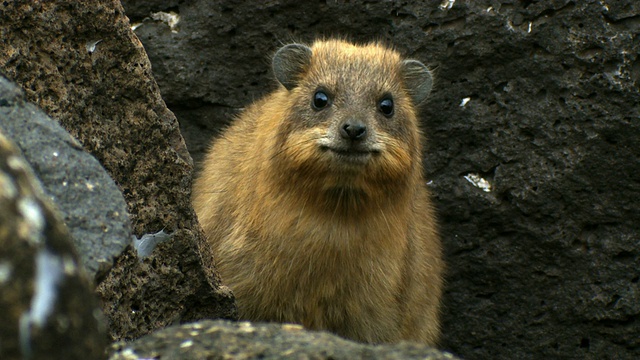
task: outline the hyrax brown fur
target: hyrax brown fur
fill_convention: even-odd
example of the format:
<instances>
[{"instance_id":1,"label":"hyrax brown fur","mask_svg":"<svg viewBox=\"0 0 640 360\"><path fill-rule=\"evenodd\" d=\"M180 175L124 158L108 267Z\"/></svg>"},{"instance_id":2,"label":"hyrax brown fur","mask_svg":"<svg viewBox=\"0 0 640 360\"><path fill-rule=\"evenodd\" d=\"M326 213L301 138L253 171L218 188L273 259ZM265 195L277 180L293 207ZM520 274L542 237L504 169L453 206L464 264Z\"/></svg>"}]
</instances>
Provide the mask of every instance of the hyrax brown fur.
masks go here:
<instances>
[{"instance_id":1,"label":"hyrax brown fur","mask_svg":"<svg viewBox=\"0 0 640 360\"><path fill-rule=\"evenodd\" d=\"M442 283L441 247L428 190L423 179L421 160L422 148L415 107L429 95L432 84L431 72L416 60L402 60L398 53L377 43L360 46L337 40L315 42L312 47L293 43L282 48L273 57L273 70L281 88L247 108L214 144L206 158L203 171L195 183L193 202L198 216L212 247L221 276L235 293L241 318L254 321L271 321L299 323L310 329L328 330L347 338L373 343L414 340L434 345L439 338L439 307Z\"/></svg>"}]
</instances>

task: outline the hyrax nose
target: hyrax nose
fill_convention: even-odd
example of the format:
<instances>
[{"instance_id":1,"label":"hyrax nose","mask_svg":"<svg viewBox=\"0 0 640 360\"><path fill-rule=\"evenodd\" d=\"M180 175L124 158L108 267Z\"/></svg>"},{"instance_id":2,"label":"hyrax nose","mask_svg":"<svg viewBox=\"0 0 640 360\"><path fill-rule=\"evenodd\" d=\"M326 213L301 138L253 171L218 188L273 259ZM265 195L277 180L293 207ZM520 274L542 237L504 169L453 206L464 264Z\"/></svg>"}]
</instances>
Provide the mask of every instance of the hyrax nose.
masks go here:
<instances>
[{"instance_id":1,"label":"hyrax nose","mask_svg":"<svg viewBox=\"0 0 640 360\"><path fill-rule=\"evenodd\" d=\"M348 120L341 126L340 133L342 138L357 141L365 139L367 133L367 129L366 125L359 121L355 120Z\"/></svg>"}]
</instances>

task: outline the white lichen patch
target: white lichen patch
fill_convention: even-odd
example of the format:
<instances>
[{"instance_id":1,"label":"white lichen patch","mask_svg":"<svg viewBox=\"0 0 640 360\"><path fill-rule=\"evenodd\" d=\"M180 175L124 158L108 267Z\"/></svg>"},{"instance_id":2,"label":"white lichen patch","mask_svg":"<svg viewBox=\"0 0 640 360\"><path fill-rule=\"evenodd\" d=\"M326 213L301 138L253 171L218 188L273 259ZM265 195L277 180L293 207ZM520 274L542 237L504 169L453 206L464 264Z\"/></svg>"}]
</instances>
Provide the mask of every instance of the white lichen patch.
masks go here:
<instances>
[{"instance_id":1,"label":"white lichen patch","mask_svg":"<svg viewBox=\"0 0 640 360\"><path fill-rule=\"evenodd\" d=\"M249 322L245 322L240 322L238 323L239 331L245 333L254 333L256 330L254 326Z\"/></svg>"},{"instance_id":2,"label":"white lichen patch","mask_svg":"<svg viewBox=\"0 0 640 360\"><path fill-rule=\"evenodd\" d=\"M0 285L4 285L5 283L11 279L11 277L13 270L13 266L10 262L6 261L0 261Z\"/></svg>"},{"instance_id":3,"label":"white lichen patch","mask_svg":"<svg viewBox=\"0 0 640 360\"><path fill-rule=\"evenodd\" d=\"M462 107L466 106L466 104L472 99L469 97L467 97L463 99L462 100L459 106Z\"/></svg>"},{"instance_id":4,"label":"white lichen patch","mask_svg":"<svg viewBox=\"0 0 640 360\"><path fill-rule=\"evenodd\" d=\"M464 178L476 187L481 189L486 192L490 192L492 190L492 186L491 185L487 180L483 178L478 174L472 173L470 173L466 175L465 174Z\"/></svg>"},{"instance_id":5,"label":"white lichen patch","mask_svg":"<svg viewBox=\"0 0 640 360\"><path fill-rule=\"evenodd\" d=\"M15 199L18 195L18 191L11 178L7 176L3 173L0 173L0 189L2 189L1 193L2 193L1 197L2 196L8 199Z\"/></svg>"},{"instance_id":6,"label":"white lichen patch","mask_svg":"<svg viewBox=\"0 0 640 360\"><path fill-rule=\"evenodd\" d=\"M204 332L205 334L209 334L217 332L220 330L220 327L216 326L214 326L209 328L205 331Z\"/></svg>"},{"instance_id":7,"label":"white lichen patch","mask_svg":"<svg viewBox=\"0 0 640 360\"><path fill-rule=\"evenodd\" d=\"M296 324L283 324L282 327L283 330L290 331L299 331L304 329L304 327L300 325Z\"/></svg>"},{"instance_id":8,"label":"white lichen patch","mask_svg":"<svg viewBox=\"0 0 640 360\"><path fill-rule=\"evenodd\" d=\"M132 348L126 348L123 350L118 354L120 358L136 360L139 360L140 358L135 352Z\"/></svg>"},{"instance_id":9,"label":"white lichen patch","mask_svg":"<svg viewBox=\"0 0 640 360\"><path fill-rule=\"evenodd\" d=\"M193 345L193 341L191 340L187 340L183 342L179 345L180 347L181 348L187 348L192 346Z\"/></svg>"},{"instance_id":10,"label":"white lichen patch","mask_svg":"<svg viewBox=\"0 0 640 360\"><path fill-rule=\"evenodd\" d=\"M621 50L620 54L622 58L622 62L609 65L604 73L604 77L614 86L619 89L625 89L630 88L637 91L637 86L635 86L635 82L633 77L636 55L626 50ZM615 46L619 43L620 39L615 39L619 36L617 35L608 40ZM624 38L621 35L620 38Z\"/></svg>"},{"instance_id":11,"label":"white lichen patch","mask_svg":"<svg viewBox=\"0 0 640 360\"><path fill-rule=\"evenodd\" d=\"M455 3L455 0L444 0L439 6L440 9L443 10L448 10L452 8Z\"/></svg>"},{"instance_id":12,"label":"white lichen patch","mask_svg":"<svg viewBox=\"0 0 640 360\"><path fill-rule=\"evenodd\" d=\"M180 20L180 16L174 12L165 13L167 12L157 12L150 15L153 20L160 21L168 25L173 33L179 32L177 26Z\"/></svg>"},{"instance_id":13,"label":"white lichen patch","mask_svg":"<svg viewBox=\"0 0 640 360\"><path fill-rule=\"evenodd\" d=\"M77 265L75 260L69 255L63 255L62 260L63 270L66 275L73 275L77 273Z\"/></svg>"},{"instance_id":14,"label":"white lichen patch","mask_svg":"<svg viewBox=\"0 0 640 360\"><path fill-rule=\"evenodd\" d=\"M154 234L147 234L143 235L140 239L137 239L136 236L132 235L133 245L136 250L139 257L141 258L149 256L158 244L167 240L171 238L171 235L164 232L164 230L160 230L160 231Z\"/></svg>"},{"instance_id":15,"label":"white lichen patch","mask_svg":"<svg viewBox=\"0 0 640 360\"><path fill-rule=\"evenodd\" d=\"M13 170L25 170L24 162L20 157L16 156L9 156L7 159L7 165Z\"/></svg>"},{"instance_id":16,"label":"white lichen patch","mask_svg":"<svg viewBox=\"0 0 640 360\"><path fill-rule=\"evenodd\" d=\"M102 42L102 39L97 40L88 42L87 43L85 46L88 53L92 53L96 50L96 46L101 42Z\"/></svg>"},{"instance_id":17,"label":"white lichen patch","mask_svg":"<svg viewBox=\"0 0 640 360\"><path fill-rule=\"evenodd\" d=\"M58 286L63 277L63 268L62 259L55 254L45 249L40 251L36 257L36 273L34 294L32 298L29 318L31 323L41 327L45 324L47 319L55 307L56 301L58 297Z\"/></svg>"},{"instance_id":18,"label":"white lichen patch","mask_svg":"<svg viewBox=\"0 0 640 360\"><path fill-rule=\"evenodd\" d=\"M26 237L35 244L41 243L45 224L45 219L40 206L33 198L27 197L19 199L17 207L20 214L26 222L21 230L21 235Z\"/></svg>"}]
</instances>

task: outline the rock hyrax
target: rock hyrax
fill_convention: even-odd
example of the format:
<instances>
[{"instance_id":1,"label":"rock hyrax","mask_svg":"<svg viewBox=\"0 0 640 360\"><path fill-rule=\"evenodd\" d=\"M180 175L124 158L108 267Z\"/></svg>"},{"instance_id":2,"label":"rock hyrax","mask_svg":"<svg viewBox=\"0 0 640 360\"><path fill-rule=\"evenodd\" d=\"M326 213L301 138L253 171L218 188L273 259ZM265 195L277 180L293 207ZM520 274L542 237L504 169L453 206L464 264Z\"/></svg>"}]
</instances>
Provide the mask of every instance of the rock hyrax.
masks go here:
<instances>
[{"instance_id":1,"label":"rock hyrax","mask_svg":"<svg viewBox=\"0 0 640 360\"><path fill-rule=\"evenodd\" d=\"M240 318L248 320L299 323L308 328L327 330L358 341L376 343L412 340L435 345L439 336L439 305L441 296L443 264L434 213L423 177L421 136L415 108L424 101L432 88L432 74L420 61L402 59L397 52L377 43L360 46L338 40L316 41L311 47L299 44L286 45L273 56L273 71L281 86L271 94L249 106L211 147L194 188L194 206L212 248L220 275L236 295Z\"/></svg>"}]
</instances>

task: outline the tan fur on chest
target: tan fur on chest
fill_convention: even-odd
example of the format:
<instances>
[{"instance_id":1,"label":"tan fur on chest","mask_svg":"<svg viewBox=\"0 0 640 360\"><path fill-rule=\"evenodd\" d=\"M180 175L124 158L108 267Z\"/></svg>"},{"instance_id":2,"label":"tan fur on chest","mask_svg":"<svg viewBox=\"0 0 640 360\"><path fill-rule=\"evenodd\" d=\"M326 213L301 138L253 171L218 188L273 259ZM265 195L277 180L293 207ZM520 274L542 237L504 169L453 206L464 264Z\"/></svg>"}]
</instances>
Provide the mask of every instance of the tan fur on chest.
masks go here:
<instances>
[{"instance_id":1,"label":"tan fur on chest","mask_svg":"<svg viewBox=\"0 0 640 360\"><path fill-rule=\"evenodd\" d=\"M396 53L376 44L360 47L338 41L318 42L311 48L296 44L279 51L274 58L274 72L283 87L247 109L212 147L194 187L194 206L213 249L219 271L236 296L241 317L250 320L300 323L311 329L325 329L355 340L378 343L409 339L435 344L439 335L438 315L442 266L440 244L427 190L422 179L421 142L414 105L425 97L431 85L431 74L418 62L403 62Z\"/></svg>"}]
</instances>

